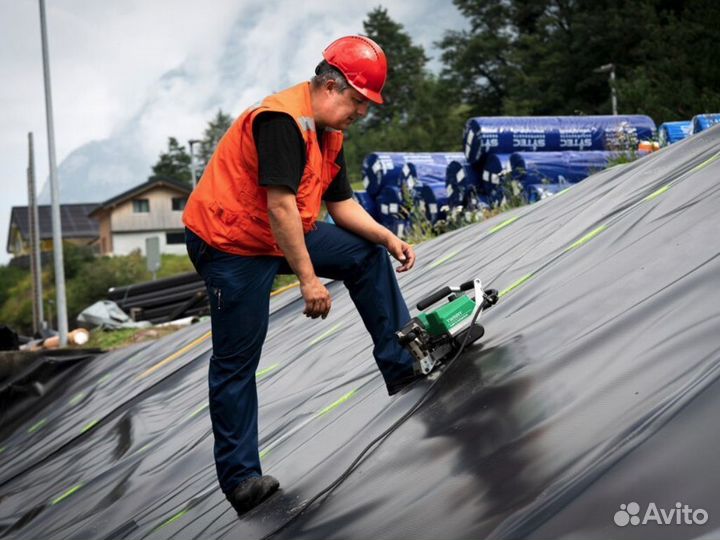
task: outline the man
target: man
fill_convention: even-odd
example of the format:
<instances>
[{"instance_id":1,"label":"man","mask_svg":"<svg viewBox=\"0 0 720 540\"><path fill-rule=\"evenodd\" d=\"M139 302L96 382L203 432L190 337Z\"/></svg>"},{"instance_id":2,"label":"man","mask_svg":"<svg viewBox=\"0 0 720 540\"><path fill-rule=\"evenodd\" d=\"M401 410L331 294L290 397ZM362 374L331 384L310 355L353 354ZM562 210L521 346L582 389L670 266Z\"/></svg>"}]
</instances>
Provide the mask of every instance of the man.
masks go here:
<instances>
[{"instance_id":1,"label":"man","mask_svg":"<svg viewBox=\"0 0 720 540\"><path fill-rule=\"evenodd\" d=\"M220 487L239 515L260 503L278 488L278 480L262 475L258 449L256 371L267 330L271 287L276 273L293 273L298 277L306 316L326 318L331 308L331 296L317 276L343 280L374 342L373 354L391 395L419 377L410 354L401 347L393 334L410 319L387 252L400 262L398 273L412 269L416 258L412 248L376 222L353 200L342 149L343 130L368 113L369 102L382 103L381 91L388 71L383 49L367 37L347 36L334 41L324 52L313 79L263 99L262 103L245 111L223 137L185 209L186 241L190 259L207 284L211 307L213 351L209 369L210 412L215 440L214 452ZM316 222L323 199L336 225Z\"/></svg>"}]
</instances>

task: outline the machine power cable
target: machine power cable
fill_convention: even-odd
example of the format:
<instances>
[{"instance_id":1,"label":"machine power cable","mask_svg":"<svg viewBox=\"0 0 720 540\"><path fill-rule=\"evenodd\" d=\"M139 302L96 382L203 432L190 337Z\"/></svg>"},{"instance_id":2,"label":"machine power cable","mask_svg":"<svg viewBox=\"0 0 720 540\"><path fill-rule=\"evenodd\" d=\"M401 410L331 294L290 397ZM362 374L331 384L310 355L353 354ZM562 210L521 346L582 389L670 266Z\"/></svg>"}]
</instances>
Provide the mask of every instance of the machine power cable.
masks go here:
<instances>
[{"instance_id":1,"label":"machine power cable","mask_svg":"<svg viewBox=\"0 0 720 540\"><path fill-rule=\"evenodd\" d=\"M434 380L415 404L388 428L369 443L339 477L306 502L302 504L299 510L277 529L264 536L261 540L270 539L284 530L301 516L314 504L323 497L329 495L345 481L371 452L375 450L395 431L403 424L426 402L428 397L441 377ZM464 350L471 332L467 332L461 345L453 358L444 364L448 370ZM483 306L473 316L470 327L474 325L480 315L484 310Z\"/></svg>"}]
</instances>

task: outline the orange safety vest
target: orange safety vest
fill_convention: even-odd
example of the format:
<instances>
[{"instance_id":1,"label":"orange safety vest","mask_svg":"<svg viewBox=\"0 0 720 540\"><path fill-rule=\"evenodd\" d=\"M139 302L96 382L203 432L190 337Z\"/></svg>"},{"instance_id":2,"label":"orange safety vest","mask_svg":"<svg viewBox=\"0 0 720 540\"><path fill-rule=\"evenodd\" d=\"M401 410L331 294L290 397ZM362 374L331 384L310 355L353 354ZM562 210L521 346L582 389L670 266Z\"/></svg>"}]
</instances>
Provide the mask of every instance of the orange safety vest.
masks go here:
<instances>
[{"instance_id":1,"label":"orange safety vest","mask_svg":"<svg viewBox=\"0 0 720 540\"><path fill-rule=\"evenodd\" d=\"M249 108L236 120L220 141L197 186L187 201L183 216L184 224L211 246L221 251L248 256L283 256L270 228L267 204L267 189L259 185L258 158L253 132L253 122L259 114L270 111L286 113L294 119L306 145L306 164L296 196L297 205L305 234L312 230L321 208L322 196L340 169L335 161L342 147L343 135L341 131L324 129L322 151L318 142L310 96L310 82L305 82L265 98L260 105Z\"/></svg>"}]
</instances>

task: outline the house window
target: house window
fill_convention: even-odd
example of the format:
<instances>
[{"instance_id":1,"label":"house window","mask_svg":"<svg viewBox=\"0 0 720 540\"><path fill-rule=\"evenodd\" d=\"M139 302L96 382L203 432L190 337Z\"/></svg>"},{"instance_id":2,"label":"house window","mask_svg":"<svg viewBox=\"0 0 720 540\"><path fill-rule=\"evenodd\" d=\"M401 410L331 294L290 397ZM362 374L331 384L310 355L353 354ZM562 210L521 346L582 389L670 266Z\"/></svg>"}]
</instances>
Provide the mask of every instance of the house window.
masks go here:
<instances>
[{"instance_id":1,"label":"house window","mask_svg":"<svg viewBox=\"0 0 720 540\"><path fill-rule=\"evenodd\" d=\"M184 197L180 197L178 198L172 198L172 210L175 211L180 211L184 210L187 200L188 199Z\"/></svg>"},{"instance_id":2,"label":"house window","mask_svg":"<svg viewBox=\"0 0 720 540\"><path fill-rule=\"evenodd\" d=\"M149 199L135 199L131 202L133 202L133 213L149 213L150 210L149 205Z\"/></svg>"},{"instance_id":3,"label":"house window","mask_svg":"<svg viewBox=\"0 0 720 540\"><path fill-rule=\"evenodd\" d=\"M166 242L168 245L175 244L185 244L185 237L184 232L167 232L166 235Z\"/></svg>"}]
</instances>

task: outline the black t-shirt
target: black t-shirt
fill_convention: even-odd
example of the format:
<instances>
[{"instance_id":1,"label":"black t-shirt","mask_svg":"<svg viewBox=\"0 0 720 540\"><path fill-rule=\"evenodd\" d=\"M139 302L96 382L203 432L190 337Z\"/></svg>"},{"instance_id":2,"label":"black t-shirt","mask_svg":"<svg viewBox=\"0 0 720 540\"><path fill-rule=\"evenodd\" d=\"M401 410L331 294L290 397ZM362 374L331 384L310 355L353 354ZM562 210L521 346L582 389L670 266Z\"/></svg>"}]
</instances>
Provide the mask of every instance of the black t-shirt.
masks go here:
<instances>
[{"instance_id":1,"label":"black t-shirt","mask_svg":"<svg viewBox=\"0 0 720 540\"><path fill-rule=\"evenodd\" d=\"M288 114L272 112L267 112L259 115L254 121L253 132L258 153L259 169L259 182L261 186L278 185L287 186L295 193L297 193L306 162L306 150L304 141L294 120ZM353 193L347 175L343 149L336 158L336 164L341 168L323 195L323 200L333 202L346 200L352 197ZM318 132L318 140L322 142L322 132Z\"/></svg>"}]
</instances>

